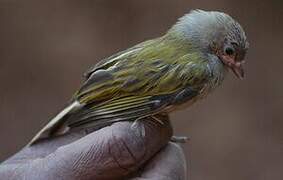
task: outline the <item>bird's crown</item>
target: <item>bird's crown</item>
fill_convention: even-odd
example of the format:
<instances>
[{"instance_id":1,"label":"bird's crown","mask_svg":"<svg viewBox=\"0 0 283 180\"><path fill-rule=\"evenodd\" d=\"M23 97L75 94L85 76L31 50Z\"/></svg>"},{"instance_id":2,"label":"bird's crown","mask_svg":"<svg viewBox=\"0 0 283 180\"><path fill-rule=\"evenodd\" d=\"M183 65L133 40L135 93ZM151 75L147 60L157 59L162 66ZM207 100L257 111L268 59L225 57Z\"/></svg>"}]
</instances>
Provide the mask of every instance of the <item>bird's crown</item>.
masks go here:
<instances>
[{"instance_id":1,"label":"bird's crown","mask_svg":"<svg viewBox=\"0 0 283 180\"><path fill-rule=\"evenodd\" d=\"M169 32L174 32L179 35L183 39L187 39L195 46L201 48L209 47L208 46L211 42L219 40L223 37L229 38L231 40L235 40L239 45L242 49L248 49L249 44L248 44L246 36L244 31L240 24L237 22L230 16L224 13L216 11L193 10L187 14L180 18L178 22L173 26Z\"/></svg>"}]
</instances>

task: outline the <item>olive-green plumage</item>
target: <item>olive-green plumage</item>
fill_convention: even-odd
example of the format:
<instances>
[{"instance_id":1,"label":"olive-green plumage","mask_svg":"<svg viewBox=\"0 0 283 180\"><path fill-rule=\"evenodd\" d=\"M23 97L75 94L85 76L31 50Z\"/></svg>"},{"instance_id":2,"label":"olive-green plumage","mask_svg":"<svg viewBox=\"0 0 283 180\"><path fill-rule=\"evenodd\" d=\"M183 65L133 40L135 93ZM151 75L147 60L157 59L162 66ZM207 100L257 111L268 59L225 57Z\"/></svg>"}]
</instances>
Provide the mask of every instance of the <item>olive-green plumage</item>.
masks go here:
<instances>
[{"instance_id":1,"label":"olive-green plumage","mask_svg":"<svg viewBox=\"0 0 283 180\"><path fill-rule=\"evenodd\" d=\"M81 103L85 103L87 104L93 101L104 100L102 101L129 96L153 96L173 93L187 86L197 90L208 78L207 61L201 58L198 52L189 51L191 47L188 45L184 46L180 46L173 40L169 40L165 37L153 40L142 43L120 54L114 56L105 60L105 63L101 63L96 66L87 73L89 78L75 96Z\"/></svg>"},{"instance_id":2,"label":"olive-green plumage","mask_svg":"<svg viewBox=\"0 0 283 180\"><path fill-rule=\"evenodd\" d=\"M176 102L175 99L179 93L188 88L190 89L190 95L197 96L209 79L210 73L208 69L208 63L198 52L188 51L191 48L189 44L180 46L176 39L172 39L168 37L162 37L157 39L148 41L140 44L123 52L106 59L97 65L88 72L86 74L87 79L85 83L75 96L74 98L78 100L81 104L90 105L90 108L85 108L75 115L70 124L71 127L87 124L91 125L93 124L121 120L126 120L155 114L164 110L165 112L167 106L176 106L181 103ZM100 121L93 121L93 119L100 119ZM191 101L195 98L191 96Z\"/></svg>"},{"instance_id":3,"label":"olive-green plumage","mask_svg":"<svg viewBox=\"0 0 283 180\"><path fill-rule=\"evenodd\" d=\"M189 13L182 19L162 37L146 41L124 51L118 53L101 61L84 74L86 79L82 86L73 98L73 103L58 115L44 128L43 128L31 142L31 144L39 139L66 132L73 128L99 127L113 122L127 120L136 120L144 117L151 116L161 113L167 113L185 104L190 104L203 97L222 82L226 69L224 65L219 59L208 52L207 49L203 48L200 40L193 38L199 38L191 28L185 29L187 25L192 26L197 22L197 15L195 21ZM196 11L191 13L200 13L205 11Z\"/></svg>"}]
</instances>

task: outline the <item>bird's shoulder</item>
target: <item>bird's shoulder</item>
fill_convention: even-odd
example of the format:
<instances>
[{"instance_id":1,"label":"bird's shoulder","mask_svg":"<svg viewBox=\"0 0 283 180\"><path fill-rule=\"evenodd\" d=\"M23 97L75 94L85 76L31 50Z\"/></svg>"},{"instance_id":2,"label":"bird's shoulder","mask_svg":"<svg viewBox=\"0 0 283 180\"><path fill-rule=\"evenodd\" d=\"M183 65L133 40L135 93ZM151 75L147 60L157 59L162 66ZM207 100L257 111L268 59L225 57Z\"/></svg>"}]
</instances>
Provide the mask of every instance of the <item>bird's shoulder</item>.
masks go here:
<instances>
[{"instance_id":1,"label":"bird's shoulder","mask_svg":"<svg viewBox=\"0 0 283 180\"><path fill-rule=\"evenodd\" d=\"M143 42L136 45L132 47L114 54L108 57L101 60L93 66L91 67L84 73L84 77L87 79L96 71L103 69L105 69L104 70L112 67L117 63L123 61L132 61L130 60L136 57L136 56L151 44L155 41L153 40L150 40Z\"/></svg>"},{"instance_id":2,"label":"bird's shoulder","mask_svg":"<svg viewBox=\"0 0 283 180\"><path fill-rule=\"evenodd\" d=\"M110 69L114 67L118 64L120 66L130 66L137 63L150 63L158 59L162 59L163 63L174 63L174 59L181 57L189 51L191 47L175 40L170 40L164 36L161 37L145 41L123 51L118 52L111 56L103 59L87 70L84 74L85 78L87 79L96 71L103 69Z\"/></svg>"}]
</instances>

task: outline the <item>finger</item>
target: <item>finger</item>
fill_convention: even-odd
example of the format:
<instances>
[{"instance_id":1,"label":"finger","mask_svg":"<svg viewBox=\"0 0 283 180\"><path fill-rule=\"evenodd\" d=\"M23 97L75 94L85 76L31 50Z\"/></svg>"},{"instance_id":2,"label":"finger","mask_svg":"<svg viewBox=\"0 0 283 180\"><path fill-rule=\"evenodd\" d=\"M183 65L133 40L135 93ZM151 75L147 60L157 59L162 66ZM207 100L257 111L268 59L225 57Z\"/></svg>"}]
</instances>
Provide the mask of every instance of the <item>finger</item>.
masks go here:
<instances>
[{"instance_id":1,"label":"finger","mask_svg":"<svg viewBox=\"0 0 283 180\"><path fill-rule=\"evenodd\" d=\"M16 163L19 161L23 163L26 162L40 158L44 158L49 155L53 153L60 147L71 143L81 138L86 135L85 131L77 131L79 132L75 132L69 133L63 136L61 136L45 139L31 146L27 146L25 147L20 151L16 154L11 157L4 162L6 164L11 164Z\"/></svg>"},{"instance_id":2,"label":"finger","mask_svg":"<svg viewBox=\"0 0 283 180\"><path fill-rule=\"evenodd\" d=\"M169 143L167 146L152 159L151 159L149 163L147 163L140 176L141 177L134 178L131 180L153 180L157 179L168 180L185 180L187 175L186 170L187 169L184 154L180 146L174 143Z\"/></svg>"},{"instance_id":3,"label":"finger","mask_svg":"<svg viewBox=\"0 0 283 180\"><path fill-rule=\"evenodd\" d=\"M126 176L134 172L159 151L163 147L167 144L172 134L172 130L168 120L164 120L164 124L154 123L150 119L139 121L139 126L134 128L133 127L131 122L121 122L113 124L113 125L94 132L74 142L59 148L53 153L41 160L35 161L35 164L44 164L44 166L53 167L51 171L48 172L50 176L58 177L59 176L68 179L118 179ZM39 167L38 165L34 165L35 167Z\"/></svg>"}]
</instances>

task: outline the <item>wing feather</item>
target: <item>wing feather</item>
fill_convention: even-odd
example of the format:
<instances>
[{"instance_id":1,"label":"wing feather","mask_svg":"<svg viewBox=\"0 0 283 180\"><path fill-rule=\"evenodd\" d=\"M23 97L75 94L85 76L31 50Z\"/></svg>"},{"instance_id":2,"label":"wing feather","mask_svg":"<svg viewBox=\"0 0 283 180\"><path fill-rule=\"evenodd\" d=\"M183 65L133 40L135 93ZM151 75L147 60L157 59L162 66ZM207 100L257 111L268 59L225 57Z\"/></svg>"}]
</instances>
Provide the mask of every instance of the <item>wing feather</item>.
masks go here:
<instances>
[{"instance_id":1,"label":"wing feather","mask_svg":"<svg viewBox=\"0 0 283 180\"><path fill-rule=\"evenodd\" d=\"M155 57L140 55L145 53L143 48L134 52L135 56L127 52L126 55L120 54L114 57L116 62L110 67L107 61L105 65L100 65L98 69L94 70L76 96L77 100L86 106L70 120L68 125L71 127L77 127L88 124L94 125L108 122L113 122L133 119L138 117L149 116L163 110L172 103L179 104L185 95L186 101L198 96L198 91L203 87L207 80L208 74L206 61L200 58L198 54L191 53L191 54L176 55L175 59L170 61ZM184 94L184 89L186 89L186 93ZM122 59L118 60L119 56ZM152 52L145 52L150 54ZM183 94L179 94L181 91Z\"/></svg>"},{"instance_id":2,"label":"wing feather","mask_svg":"<svg viewBox=\"0 0 283 180\"><path fill-rule=\"evenodd\" d=\"M172 44L172 41L166 42L166 38L158 38L158 39L147 41L103 60L85 73L86 80L78 92L74 95L74 101L79 103L81 108L64 113L64 117L56 116L55 119L60 126L49 124L40 133L36 139L45 138L45 133L49 136L56 135L56 130L78 128L93 127L97 127L118 121L131 120L153 115L164 111L169 106L173 106L195 98L205 85L210 74L207 69L207 61L201 58L202 56L196 53L188 53L190 47ZM52 129L52 135L48 129Z\"/></svg>"},{"instance_id":3,"label":"wing feather","mask_svg":"<svg viewBox=\"0 0 283 180\"><path fill-rule=\"evenodd\" d=\"M83 126L87 124L91 124L91 126L95 126L103 123L136 119L134 118L139 118L152 115L157 113L165 106L171 101L167 101L167 99L172 96L162 96L158 97L149 97L145 98L137 97L127 97L119 99L119 101L115 101L109 102L104 105L102 105L97 108L91 107L93 106L86 107L75 115L72 119L68 124L69 127L74 128ZM134 100L137 99L137 101Z\"/></svg>"}]
</instances>

